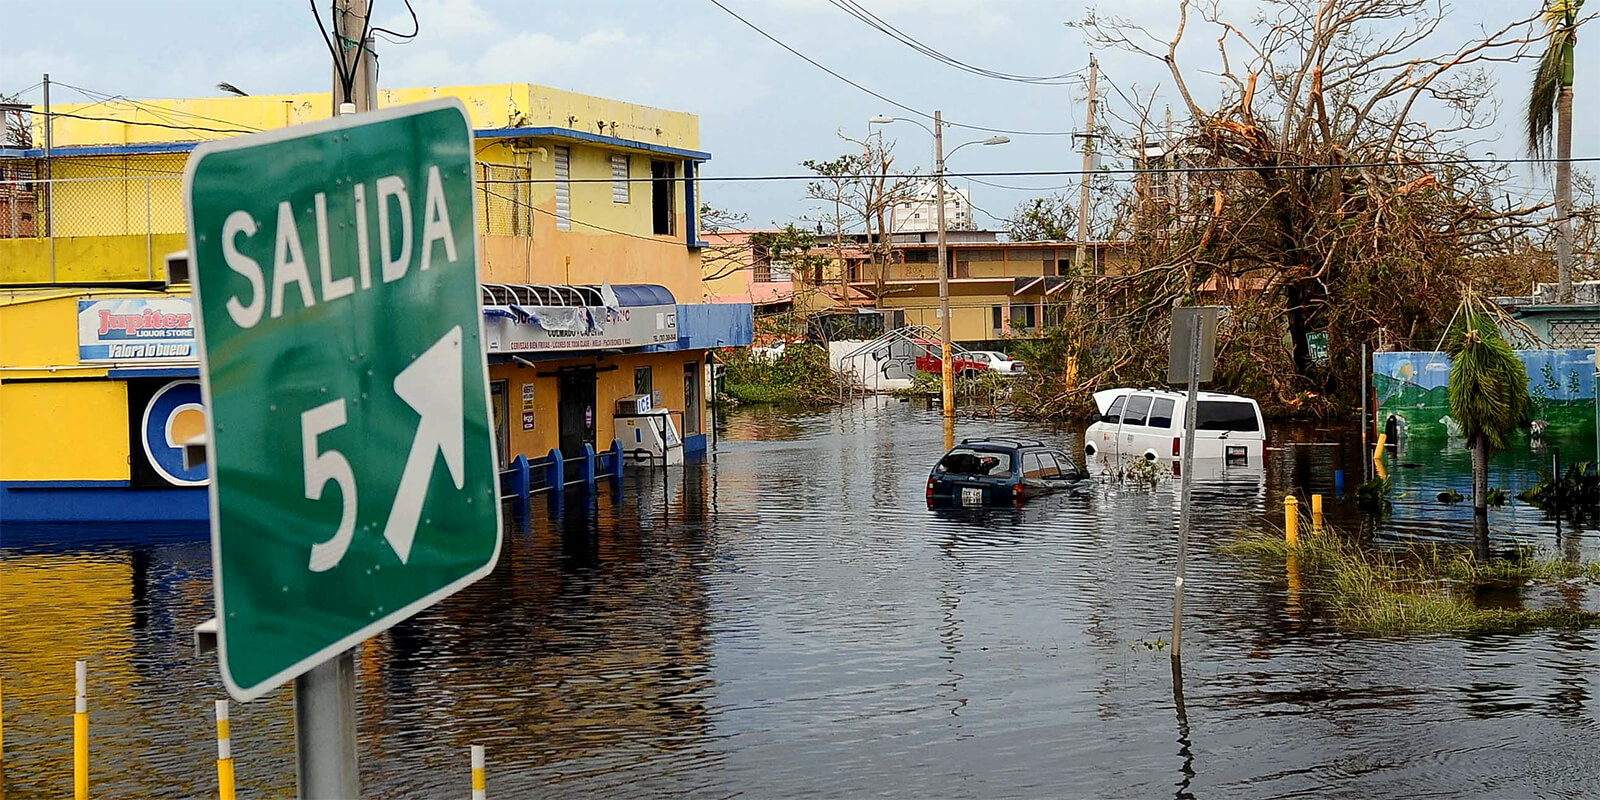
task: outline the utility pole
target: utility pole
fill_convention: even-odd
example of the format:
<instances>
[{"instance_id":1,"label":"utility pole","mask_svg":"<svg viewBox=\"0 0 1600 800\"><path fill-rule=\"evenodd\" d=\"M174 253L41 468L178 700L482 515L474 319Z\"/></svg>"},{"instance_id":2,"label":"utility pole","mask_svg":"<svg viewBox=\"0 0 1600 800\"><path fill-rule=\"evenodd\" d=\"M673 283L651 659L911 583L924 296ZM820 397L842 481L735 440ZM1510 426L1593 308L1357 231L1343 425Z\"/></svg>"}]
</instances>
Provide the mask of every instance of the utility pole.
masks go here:
<instances>
[{"instance_id":1,"label":"utility pole","mask_svg":"<svg viewBox=\"0 0 1600 800\"><path fill-rule=\"evenodd\" d=\"M333 102L335 115L370 111L376 109L376 61L369 21L369 0L336 0L333 16L337 61L334 66L334 83ZM353 75L348 95L346 94L341 73Z\"/></svg>"},{"instance_id":2,"label":"utility pole","mask_svg":"<svg viewBox=\"0 0 1600 800\"><path fill-rule=\"evenodd\" d=\"M935 110L934 117L936 199L937 243L941 324L941 364L943 415L948 419L953 418L955 411L953 384L951 308L949 298L949 280L945 202L945 162L942 136L943 130L942 111Z\"/></svg>"},{"instance_id":3,"label":"utility pole","mask_svg":"<svg viewBox=\"0 0 1600 800\"><path fill-rule=\"evenodd\" d=\"M1089 234L1089 213L1091 198L1090 173L1093 168L1093 155L1095 140L1095 123L1097 96L1098 62L1092 55L1089 66L1088 91L1088 100L1085 132L1079 135L1084 139L1083 148L1080 202L1078 216L1078 241L1074 264L1074 272L1079 275L1084 274L1087 251L1087 242Z\"/></svg>"},{"instance_id":4,"label":"utility pole","mask_svg":"<svg viewBox=\"0 0 1600 800\"><path fill-rule=\"evenodd\" d=\"M46 72L45 77L45 238L53 236L56 223L56 206L54 206L54 184L50 181L54 176L54 170L51 170L50 151L57 142L50 116L50 72ZM54 268L54 261L49 265Z\"/></svg>"},{"instance_id":5,"label":"utility pole","mask_svg":"<svg viewBox=\"0 0 1600 800\"><path fill-rule=\"evenodd\" d=\"M344 651L294 679L294 690L298 796L304 800L328 800L360 796L354 651ZM332 102L335 117L369 111L376 108L376 58L371 48L368 0L334 0L333 20L335 45ZM348 88L343 75L351 75Z\"/></svg>"},{"instance_id":6,"label":"utility pole","mask_svg":"<svg viewBox=\"0 0 1600 800\"><path fill-rule=\"evenodd\" d=\"M53 232L54 213L53 202L53 164L52 160L53 142L53 121L50 95L51 83L49 73L44 73L42 78L44 119L44 155L45 217L44 236L48 239L50 275L50 279L53 284L56 278L55 247Z\"/></svg>"}]
</instances>

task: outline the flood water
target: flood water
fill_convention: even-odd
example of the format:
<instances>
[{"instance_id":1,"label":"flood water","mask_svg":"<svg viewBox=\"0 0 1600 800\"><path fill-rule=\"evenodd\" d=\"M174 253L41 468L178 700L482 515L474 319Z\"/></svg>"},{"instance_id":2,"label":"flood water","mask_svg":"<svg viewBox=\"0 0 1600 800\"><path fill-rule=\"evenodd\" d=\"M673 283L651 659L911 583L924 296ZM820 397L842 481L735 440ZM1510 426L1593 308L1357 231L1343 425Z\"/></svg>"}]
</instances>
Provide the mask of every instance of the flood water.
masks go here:
<instances>
[{"instance_id":1,"label":"flood water","mask_svg":"<svg viewBox=\"0 0 1600 800\"><path fill-rule=\"evenodd\" d=\"M588 504L573 494L557 516L536 499L530 520L509 525L500 565L490 577L358 649L362 784L370 797L467 796L469 744L486 745L490 797L1491 797L1576 797L1600 794L1600 713L1593 698L1600 630L1474 636L1350 637L1288 600L1285 577L1218 551L1242 531L1279 518L1286 491L1331 492L1333 469L1347 468L1352 489L1361 471L1349 432L1287 426L1274 432L1264 479L1198 484L1187 593L1181 715L1168 653L1177 506L1171 483L1149 490L1111 484L1013 509L930 512L923 503L924 478L945 444L938 416L903 402L877 401L815 414L748 409L731 414L710 459L668 472L638 471ZM106 544L51 545L70 531L8 528L0 557L0 670L4 693L4 798L59 797L71 791L72 660L88 659L94 797L215 796L212 700L225 696L213 659L194 657L189 630L211 614L210 553L204 529L105 531ZM1471 509L1431 502L1444 485L1467 490L1464 455L1446 447L1395 453L1396 513L1375 536L1470 541ZM291 700L287 689L233 710L233 744L241 796L292 796L295 783ZM1500 539L1595 558L1593 533L1556 530L1534 510L1510 507L1491 517ZM1078 430L964 419L957 436L1028 432L1078 452ZM1546 455L1526 452L1501 458L1494 483L1514 489ZM1354 513L1329 498L1330 517L1354 521Z\"/></svg>"}]
</instances>

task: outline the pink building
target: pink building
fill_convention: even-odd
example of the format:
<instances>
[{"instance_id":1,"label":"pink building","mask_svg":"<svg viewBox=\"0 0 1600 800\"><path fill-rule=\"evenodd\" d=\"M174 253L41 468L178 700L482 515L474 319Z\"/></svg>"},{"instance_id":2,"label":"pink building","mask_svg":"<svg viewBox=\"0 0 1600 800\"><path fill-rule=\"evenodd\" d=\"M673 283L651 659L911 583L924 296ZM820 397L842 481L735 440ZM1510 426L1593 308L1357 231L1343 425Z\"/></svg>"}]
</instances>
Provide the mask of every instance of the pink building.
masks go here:
<instances>
[{"instance_id":1,"label":"pink building","mask_svg":"<svg viewBox=\"0 0 1600 800\"><path fill-rule=\"evenodd\" d=\"M778 231L703 232L702 238L706 243L702 257L704 303L751 303L758 317L764 312L778 311L793 304L795 296L795 282L789 264L781 260L774 260L761 241L763 234L772 234Z\"/></svg>"}]
</instances>

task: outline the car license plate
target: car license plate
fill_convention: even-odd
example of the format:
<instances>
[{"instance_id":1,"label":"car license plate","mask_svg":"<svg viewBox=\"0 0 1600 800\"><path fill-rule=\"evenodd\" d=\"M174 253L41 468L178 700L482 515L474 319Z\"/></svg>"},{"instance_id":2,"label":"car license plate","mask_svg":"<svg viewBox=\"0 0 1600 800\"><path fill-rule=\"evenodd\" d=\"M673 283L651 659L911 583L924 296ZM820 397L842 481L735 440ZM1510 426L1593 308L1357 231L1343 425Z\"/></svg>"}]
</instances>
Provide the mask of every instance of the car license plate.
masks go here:
<instances>
[{"instance_id":1,"label":"car license plate","mask_svg":"<svg viewBox=\"0 0 1600 800\"><path fill-rule=\"evenodd\" d=\"M1248 449L1243 446L1234 446L1228 445L1225 450L1225 466L1248 466Z\"/></svg>"},{"instance_id":2,"label":"car license plate","mask_svg":"<svg viewBox=\"0 0 1600 800\"><path fill-rule=\"evenodd\" d=\"M961 490L961 504L970 506L975 505L981 505L983 502L983 489L979 488L963 487Z\"/></svg>"}]
</instances>

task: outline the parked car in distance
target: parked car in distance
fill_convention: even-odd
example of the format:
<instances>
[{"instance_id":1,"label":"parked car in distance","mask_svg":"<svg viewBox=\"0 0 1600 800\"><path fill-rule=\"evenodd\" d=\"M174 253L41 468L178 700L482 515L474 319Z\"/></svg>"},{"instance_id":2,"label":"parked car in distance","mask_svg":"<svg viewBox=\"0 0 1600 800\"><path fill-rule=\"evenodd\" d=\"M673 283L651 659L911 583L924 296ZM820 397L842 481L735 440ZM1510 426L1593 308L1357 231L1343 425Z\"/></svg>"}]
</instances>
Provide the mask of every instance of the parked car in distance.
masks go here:
<instances>
[{"instance_id":1,"label":"parked car in distance","mask_svg":"<svg viewBox=\"0 0 1600 800\"><path fill-rule=\"evenodd\" d=\"M1187 393L1158 389L1116 388L1094 393L1097 412L1093 413L1083 439L1086 457L1111 463L1132 458L1174 461L1182 456ZM1257 469L1262 468L1266 428L1257 402L1250 398L1233 394L1198 392L1193 458L1218 461L1225 468L1245 467Z\"/></svg>"},{"instance_id":2,"label":"parked car in distance","mask_svg":"<svg viewBox=\"0 0 1600 800\"><path fill-rule=\"evenodd\" d=\"M783 355L787 348L793 345L804 344L806 340L800 339L793 340L780 340L770 345L751 348L751 353L757 357L769 361L774 361Z\"/></svg>"},{"instance_id":3,"label":"parked car in distance","mask_svg":"<svg viewBox=\"0 0 1600 800\"><path fill-rule=\"evenodd\" d=\"M973 506L1018 503L1029 498L1071 488L1086 476L1067 454L1038 440L1003 437L966 439L942 457L933 469L927 481L926 498L930 507L938 505Z\"/></svg>"},{"instance_id":4,"label":"parked car in distance","mask_svg":"<svg viewBox=\"0 0 1600 800\"><path fill-rule=\"evenodd\" d=\"M989 369L1004 376L1010 377L1026 374L1025 366L1022 362L1014 360L1005 353L997 351L970 351L962 355L970 360L984 363Z\"/></svg>"},{"instance_id":5,"label":"parked car in distance","mask_svg":"<svg viewBox=\"0 0 1600 800\"><path fill-rule=\"evenodd\" d=\"M916 359L916 366L919 371L935 374L940 374L942 370L942 343L935 341L917 340L919 354ZM955 375L969 378L976 377L982 372L990 368L988 361L971 358L971 352L953 352L952 368Z\"/></svg>"}]
</instances>

